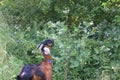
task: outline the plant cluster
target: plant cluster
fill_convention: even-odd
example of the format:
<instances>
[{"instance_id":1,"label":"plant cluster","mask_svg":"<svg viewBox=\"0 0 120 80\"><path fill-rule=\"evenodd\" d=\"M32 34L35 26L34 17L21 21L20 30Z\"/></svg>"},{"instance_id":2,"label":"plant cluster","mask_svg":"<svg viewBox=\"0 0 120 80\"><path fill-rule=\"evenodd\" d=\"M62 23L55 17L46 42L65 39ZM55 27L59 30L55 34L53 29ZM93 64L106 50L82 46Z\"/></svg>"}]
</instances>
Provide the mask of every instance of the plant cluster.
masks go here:
<instances>
[{"instance_id":1,"label":"plant cluster","mask_svg":"<svg viewBox=\"0 0 120 80\"><path fill-rule=\"evenodd\" d=\"M120 62L119 64L120 56L120 13L119 8L120 10L119 0L65 0L67 1L61 0L1 0L0 3L0 56L1 54L0 61L0 79L5 80L13 80L20 71L23 65L28 64L38 64L42 62L43 58L40 54L39 50L37 48L38 44L43 40L48 39L54 39L55 45L51 51L52 56L54 57L53 74L53 80L119 80L120 68Z\"/></svg>"}]
</instances>

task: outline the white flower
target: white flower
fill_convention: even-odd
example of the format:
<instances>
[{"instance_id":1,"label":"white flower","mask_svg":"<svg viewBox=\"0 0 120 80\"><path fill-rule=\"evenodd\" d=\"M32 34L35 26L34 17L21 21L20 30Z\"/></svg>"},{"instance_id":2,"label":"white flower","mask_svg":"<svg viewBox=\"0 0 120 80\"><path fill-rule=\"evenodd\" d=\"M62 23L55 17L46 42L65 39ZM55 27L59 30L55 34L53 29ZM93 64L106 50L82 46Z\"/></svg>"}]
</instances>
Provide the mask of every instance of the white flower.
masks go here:
<instances>
[{"instance_id":1,"label":"white flower","mask_svg":"<svg viewBox=\"0 0 120 80\"><path fill-rule=\"evenodd\" d=\"M46 24L50 27L56 27L56 24L50 21Z\"/></svg>"},{"instance_id":2,"label":"white flower","mask_svg":"<svg viewBox=\"0 0 120 80\"><path fill-rule=\"evenodd\" d=\"M60 25L60 21L58 21L57 20L56 25Z\"/></svg>"},{"instance_id":3,"label":"white flower","mask_svg":"<svg viewBox=\"0 0 120 80\"><path fill-rule=\"evenodd\" d=\"M91 20L90 25L93 25L93 21L92 22Z\"/></svg>"},{"instance_id":4,"label":"white flower","mask_svg":"<svg viewBox=\"0 0 120 80\"><path fill-rule=\"evenodd\" d=\"M52 22L50 21L46 24L51 25Z\"/></svg>"},{"instance_id":5,"label":"white flower","mask_svg":"<svg viewBox=\"0 0 120 80\"><path fill-rule=\"evenodd\" d=\"M60 43L59 48L63 48L64 46L65 45L61 44Z\"/></svg>"},{"instance_id":6,"label":"white flower","mask_svg":"<svg viewBox=\"0 0 120 80\"><path fill-rule=\"evenodd\" d=\"M32 51L33 55L35 52L33 49Z\"/></svg>"},{"instance_id":7,"label":"white flower","mask_svg":"<svg viewBox=\"0 0 120 80\"><path fill-rule=\"evenodd\" d=\"M17 34L17 32L14 32L14 34Z\"/></svg>"},{"instance_id":8,"label":"white flower","mask_svg":"<svg viewBox=\"0 0 120 80\"><path fill-rule=\"evenodd\" d=\"M110 51L110 48L105 49L108 51Z\"/></svg>"},{"instance_id":9,"label":"white flower","mask_svg":"<svg viewBox=\"0 0 120 80\"><path fill-rule=\"evenodd\" d=\"M52 23L51 26L52 27L56 27L56 24Z\"/></svg>"},{"instance_id":10,"label":"white flower","mask_svg":"<svg viewBox=\"0 0 120 80\"><path fill-rule=\"evenodd\" d=\"M40 32L38 31L37 30L36 35L39 36Z\"/></svg>"},{"instance_id":11,"label":"white flower","mask_svg":"<svg viewBox=\"0 0 120 80\"><path fill-rule=\"evenodd\" d=\"M61 35L62 33L62 31L59 31L58 34Z\"/></svg>"},{"instance_id":12,"label":"white flower","mask_svg":"<svg viewBox=\"0 0 120 80\"><path fill-rule=\"evenodd\" d=\"M68 14L70 10L68 9L64 9L66 10L62 11L64 14Z\"/></svg>"},{"instance_id":13,"label":"white flower","mask_svg":"<svg viewBox=\"0 0 120 80\"><path fill-rule=\"evenodd\" d=\"M102 49L106 48L105 47L104 44L101 48Z\"/></svg>"}]
</instances>

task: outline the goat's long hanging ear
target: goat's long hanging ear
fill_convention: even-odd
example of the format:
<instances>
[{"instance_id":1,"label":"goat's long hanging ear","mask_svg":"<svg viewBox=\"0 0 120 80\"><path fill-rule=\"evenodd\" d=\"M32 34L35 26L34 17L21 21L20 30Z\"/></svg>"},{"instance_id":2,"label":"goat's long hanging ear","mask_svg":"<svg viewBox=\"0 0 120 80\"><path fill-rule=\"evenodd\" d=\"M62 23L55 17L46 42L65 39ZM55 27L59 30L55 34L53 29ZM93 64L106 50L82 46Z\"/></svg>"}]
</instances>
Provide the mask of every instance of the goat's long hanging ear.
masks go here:
<instances>
[{"instance_id":1,"label":"goat's long hanging ear","mask_svg":"<svg viewBox=\"0 0 120 80\"><path fill-rule=\"evenodd\" d=\"M44 45L45 44L39 44L38 48L36 49L39 49L41 54L42 54L43 50L42 49Z\"/></svg>"},{"instance_id":2,"label":"goat's long hanging ear","mask_svg":"<svg viewBox=\"0 0 120 80\"><path fill-rule=\"evenodd\" d=\"M41 42L37 47L38 50L41 45Z\"/></svg>"},{"instance_id":3,"label":"goat's long hanging ear","mask_svg":"<svg viewBox=\"0 0 120 80\"><path fill-rule=\"evenodd\" d=\"M45 41L41 42L39 44L38 46L37 49L42 45L43 48L43 45L45 45ZM42 45L42 44L44 44Z\"/></svg>"}]
</instances>

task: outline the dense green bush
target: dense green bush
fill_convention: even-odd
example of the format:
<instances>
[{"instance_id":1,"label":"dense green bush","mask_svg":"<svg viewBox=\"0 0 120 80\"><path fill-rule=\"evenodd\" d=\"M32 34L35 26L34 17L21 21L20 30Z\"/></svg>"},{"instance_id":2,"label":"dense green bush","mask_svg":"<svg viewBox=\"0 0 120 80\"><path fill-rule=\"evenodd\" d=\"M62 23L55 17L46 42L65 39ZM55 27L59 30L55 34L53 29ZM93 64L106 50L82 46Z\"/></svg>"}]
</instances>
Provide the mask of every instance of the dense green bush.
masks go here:
<instances>
[{"instance_id":1,"label":"dense green bush","mask_svg":"<svg viewBox=\"0 0 120 80\"><path fill-rule=\"evenodd\" d=\"M12 35L10 30L6 26L2 26L2 24L0 24L0 79L3 80L9 80L7 79L12 80L16 77L16 74L18 74L20 70L20 69L23 65L23 61L21 60L20 60L11 54L8 54L8 51L6 49L9 43L14 44L16 43L12 37L11 35Z\"/></svg>"},{"instance_id":2,"label":"dense green bush","mask_svg":"<svg viewBox=\"0 0 120 80\"><path fill-rule=\"evenodd\" d=\"M54 57L53 74L53 80L120 80L119 73L120 62L119 64L120 56L120 26L119 21L120 23L119 8L120 8L118 4L120 0L112 0L111 2L108 0L90 0L90 3L86 0L77 1L69 0L65 3L64 0L56 0L58 1L52 0L53 1L47 0L24 0L20 1L16 0L5 0L0 3L0 11L1 9L0 18L0 55L1 53L0 62L0 77L2 80L6 80L10 79L11 80L17 75L24 64L36 64L41 63L44 57L40 56L39 50L36 49L38 44L43 40L50 38L54 39L55 45L51 51L52 56Z\"/></svg>"}]
</instances>

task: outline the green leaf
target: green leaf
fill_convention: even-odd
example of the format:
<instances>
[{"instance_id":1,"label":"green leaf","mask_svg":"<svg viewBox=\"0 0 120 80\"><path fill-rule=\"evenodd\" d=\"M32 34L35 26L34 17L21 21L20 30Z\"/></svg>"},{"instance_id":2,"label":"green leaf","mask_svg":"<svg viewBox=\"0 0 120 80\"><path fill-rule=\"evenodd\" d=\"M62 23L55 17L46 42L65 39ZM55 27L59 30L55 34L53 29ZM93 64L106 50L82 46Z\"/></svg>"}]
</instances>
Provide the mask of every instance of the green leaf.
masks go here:
<instances>
[{"instance_id":1,"label":"green leaf","mask_svg":"<svg viewBox=\"0 0 120 80\"><path fill-rule=\"evenodd\" d=\"M80 62L78 61L71 60L70 62L71 62L70 68L80 67L78 66L80 66Z\"/></svg>"}]
</instances>

